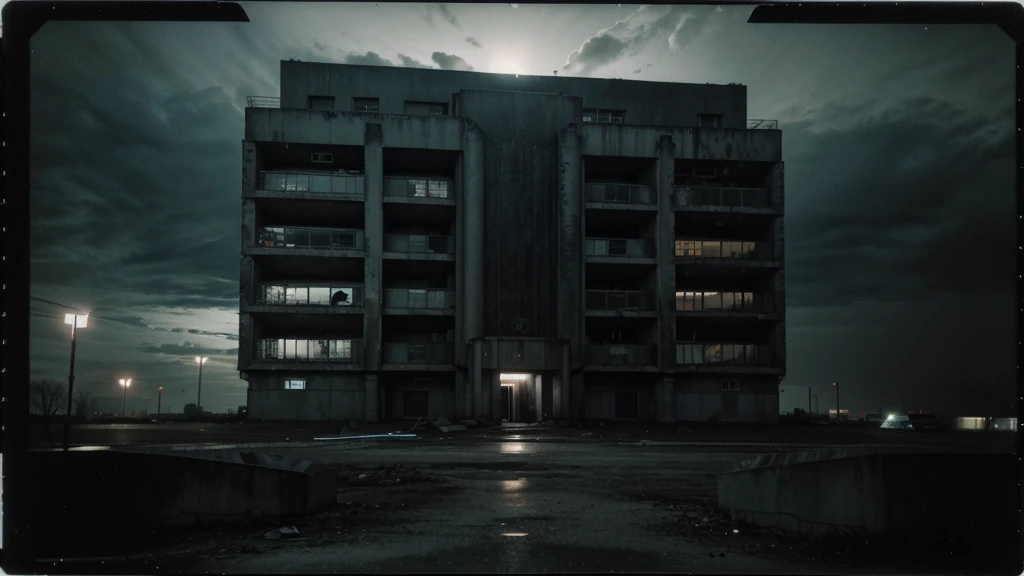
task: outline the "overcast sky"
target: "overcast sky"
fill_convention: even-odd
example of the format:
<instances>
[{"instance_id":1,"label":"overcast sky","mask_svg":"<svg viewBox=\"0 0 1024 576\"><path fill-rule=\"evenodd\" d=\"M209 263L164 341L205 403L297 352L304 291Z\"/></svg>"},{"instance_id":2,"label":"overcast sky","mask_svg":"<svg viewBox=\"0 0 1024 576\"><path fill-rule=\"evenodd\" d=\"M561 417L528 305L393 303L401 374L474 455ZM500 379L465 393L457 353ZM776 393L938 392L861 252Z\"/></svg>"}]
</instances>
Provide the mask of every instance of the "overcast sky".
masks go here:
<instances>
[{"instance_id":1,"label":"overcast sky","mask_svg":"<svg viewBox=\"0 0 1024 576\"><path fill-rule=\"evenodd\" d=\"M97 396L121 398L116 379L127 374L139 384L129 392L129 407L155 409L156 387L165 386L164 407L176 411L195 398L198 353L212 357L204 370L204 405L216 411L245 404L245 386L236 371L242 144L246 95L278 95L280 59L454 68L542 75L552 74L703 83L741 83L748 86L748 117L778 119L783 133L786 186L788 384L814 386L823 409L835 405L831 381L842 382L844 408L916 407L966 415L1014 412L1015 316L1013 42L993 26L817 26L745 24L751 8L598 6L243 3L251 24L49 23L33 38L31 101L31 375L66 380L70 342L60 304L94 311L95 318L79 339L76 383Z\"/></svg>"}]
</instances>

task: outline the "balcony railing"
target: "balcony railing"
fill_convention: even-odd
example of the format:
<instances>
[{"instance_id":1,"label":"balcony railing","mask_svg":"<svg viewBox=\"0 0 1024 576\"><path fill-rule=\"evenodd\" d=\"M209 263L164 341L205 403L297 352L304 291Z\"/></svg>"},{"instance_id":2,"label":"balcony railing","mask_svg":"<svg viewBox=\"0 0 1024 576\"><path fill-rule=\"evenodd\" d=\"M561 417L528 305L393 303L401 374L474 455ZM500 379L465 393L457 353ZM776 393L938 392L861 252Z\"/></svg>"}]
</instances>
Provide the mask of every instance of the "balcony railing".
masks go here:
<instances>
[{"instance_id":1,"label":"balcony railing","mask_svg":"<svg viewBox=\"0 0 1024 576\"><path fill-rule=\"evenodd\" d=\"M442 179L425 179L390 177L385 179L384 196L398 198L444 199L449 200L454 199L454 186L451 181Z\"/></svg>"},{"instance_id":2,"label":"balcony railing","mask_svg":"<svg viewBox=\"0 0 1024 576\"><path fill-rule=\"evenodd\" d=\"M676 296L676 310L683 312L742 312L767 314L774 311L774 294L770 293L736 292L716 292L712 291L700 292L689 292L677 291Z\"/></svg>"},{"instance_id":3,"label":"balcony railing","mask_svg":"<svg viewBox=\"0 0 1024 576\"><path fill-rule=\"evenodd\" d=\"M454 343L446 342L412 343L391 343L383 343L383 362L389 364L454 364Z\"/></svg>"},{"instance_id":4,"label":"balcony railing","mask_svg":"<svg viewBox=\"0 0 1024 576\"><path fill-rule=\"evenodd\" d=\"M296 227L267 227L260 230L258 247L287 248L305 248L331 250L362 250L364 246L364 231L357 229L339 229Z\"/></svg>"},{"instance_id":5,"label":"balcony railing","mask_svg":"<svg viewBox=\"0 0 1024 576\"><path fill-rule=\"evenodd\" d=\"M681 365L727 365L750 366L772 366L774 357L772 346L742 343L728 343L722 342L710 343L682 342L676 344L676 364Z\"/></svg>"},{"instance_id":6,"label":"balcony railing","mask_svg":"<svg viewBox=\"0 0 1024 576\"><path fill-rule=\"evenodd\" d=\"M632 311L637 312L654 310L654 299L652 293L645 291L615 291L587 290L586 295L586 310L595 311Z\"/></svg>"},{"instance_id":7,"label":"balcony railing","mask_svg":"<svg viewBox=\"0 0 1024 576\"><path fill-rule=\"evenodd\" d=\"M607 366L653 366L657 364L657 350L654 344L613 344L607 345L593 344L587 346L587 363L592 365Z\"/></svg>"},{"instance_id":8,"label":"balcony railing","mask_svg":"<svg viewBox=\"0 0 1024 576\"><path fill-rule=\"evenodd\" d=\"M586 184L586 202L648 205L653 204L653 196L649 187L644 185L616 184Z\"/></svg>"},{"instance_id":9,"label":"balcony railing","mask_svg":"<svg viewBox=\"0 0 1024 576\"><path fill-rule=\"evenodd\" d=\"M268 360L286 362L314 362L359 363L363 361L364 352L362 339L264 339L256 341L255 360Z\"/></svg>"},{"instance_id":10,"label":"balcony railing","mask_svg":"<svg viewBox=\"0 0 1024 576\"><path fill-rule=\"evenodd\" d=\"M699 259L716 259L739 260L769 261L774 259L773 246L767 242L727 241L711 240L686 240L676 239L675 244L675 256L680 258Z\"/></svg>"},{"instance_id":11,"label":"balcony railing","mask_svg":"<svg viewBox=\"0 0 1024 576\"><path fill-rule=\"evenodd\" d=\"M319 172L260 172L259 189L278 192L328 194L362 200L365 196L363 175L340 175L335 173Z\"/></svg>"},{"instance_id":12,"label":"balcony railing","mask_svg":"<svg viewBox=\"0 0 1024 576\"><path fill-rule=\"evenodd\" d=\"M649 258L654 256L654 245L652 241L644 239L622 239L588 238L586 242L586 256L626 257Z\"/></svg>"},{"instance_id":13,"label":"balcony railing","mask_svg":"<svg viewBox=\"0 0 1024 576\"><path fill-rule=\"evenodd\" d=\"M778 121L773 119L748 119L746 123L747 129L753 130L757 129L770 130L778 130Z\"/></svg>"},{"instance_id":14,"label":"balcony railing","mask_svg":"<svg viewBox=\"0 0 1024 576\"><path fill-rule=\"evenodd\" d=\"M415 254L454 254L454 245L453 238L448 236L432 235L384 234L384 252L397 252Z\"/></svg>"},{"instance_id":15,"label":"balcony railing","mask_svg":"<svg viewBox=\"0 0 1024 576\"><path fill-rule=\"evenodd\" d=\"M364 287L360 286L297 285L277 285L261 285L257 287L256 301L258 305L279 306L363 306Z\"/></svg>"},{"instance_id":16,"label":"balcony railing","mask_svg":"<svg viewBox=\"0 0 1024 576\"><path fill-rule=\"evenodd\" d=\"M412 309L454 309L455 303L455 294L453 290L389 288L385 290L384 299L384 306L389 308Z\"/></svg>"},{"instance_id":17,"label":"balcony railing","mask_svg":"<svg viewBox=\"0 0 1024 576\"><path fill-rule=\"evenodd\" d=\"M741 208L770 208L770 198L767 189L749 188L705 187L676 187L674 197L675 205L683 207L718 207Z\"/></svg>"},{"instance_id":18,"label":"balcony railing","mask_svg":"<svg viewBox=\"0 0 1024 576\"><path fill-rule=\"evenodd\" d=\"M251 108L280 108L280 97L252 96L248 96L246 100L246 107Z\"/></svg>"}]
</instances>

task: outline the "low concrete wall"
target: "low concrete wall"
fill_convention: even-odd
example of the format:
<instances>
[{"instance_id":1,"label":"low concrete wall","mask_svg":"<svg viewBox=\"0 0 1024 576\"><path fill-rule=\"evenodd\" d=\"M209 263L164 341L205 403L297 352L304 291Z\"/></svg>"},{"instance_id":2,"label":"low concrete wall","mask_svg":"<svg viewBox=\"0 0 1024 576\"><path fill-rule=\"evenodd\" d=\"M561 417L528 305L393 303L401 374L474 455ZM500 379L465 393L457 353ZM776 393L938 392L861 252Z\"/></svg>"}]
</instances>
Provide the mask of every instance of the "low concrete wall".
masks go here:
<instances>
[{"instance_id":1,"label":"low concrete wall","mask_svg":"<svg viewBox=\"0 0 1024 576\"><path fill-rule=\"evenodd\" d=\"M940 538L945 544L982 545L989 549L1008 550L1019 546L1015 539L1019 525L1019 464L1014 454L900 453L896 450L879 453L872 449L851 448L766 455L743 462L733 471L718 476L718 504L735 519L756 526L806 534L849 533L885 536Z\"/></svg>"},{"instance_id":2,"label":"low concrete wall","mask_svg":"<svg viewBox=\"0 0 1024 576\"><path fill-rule=\"evenodd\" d=\"M39 497L33 500L33 516L40 520L39 527L49 530L67 523L98 527L157 526L203 523L224 520L242 520L255 516L294 516L318 512L337 501L337 472L314 462L288 459L253 453L212 452L201 457L168 451L141 453L115 451L79 452L33 452L29 458L32 477L38 479L35 488Z\"/></svg>"}]
</instances>

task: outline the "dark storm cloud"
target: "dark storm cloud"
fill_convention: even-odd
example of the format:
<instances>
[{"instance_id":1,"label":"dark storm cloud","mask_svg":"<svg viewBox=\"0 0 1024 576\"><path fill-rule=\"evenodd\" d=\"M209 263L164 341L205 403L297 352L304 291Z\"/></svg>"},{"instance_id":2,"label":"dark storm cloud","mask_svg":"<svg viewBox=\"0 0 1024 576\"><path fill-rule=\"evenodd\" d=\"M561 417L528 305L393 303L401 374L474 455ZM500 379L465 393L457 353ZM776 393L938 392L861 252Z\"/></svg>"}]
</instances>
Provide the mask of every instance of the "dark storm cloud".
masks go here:
<instances>
[{"instance_id":1,"label":"dark storm cloud","mask_svg":"<svg viewBox=\"0 0 1024 576\"><path fill-rule=\"evenodd\" d=\"M139 351L149 354L156 354L168 356L224 356L237 354L238 349L219 349L202 347L194 343L185 340L182 344L162 344L158 345L150 344L144 344L138 348Z\"/></svg>"},{"instance_id":2,"label":"dark storm cloud","mask_svg":"<svg viewBox=\"0 0 1024 576\"><path fill-rule=\"evenodd\" d=\"M474 69L462 58L453 54L447 54L443 52L433 52L431 56L432 61L442 69L449 70L471 71Z\"/></svg>"},{"instance_id":3,"label":"dark storm cloud","mask_svg":"<svg viewBox=\"0 0 1024 576\"><path fill-rule=\"evenodd\" d=\"M449 7L445 4L426 5L428 23L433 24L433 17L435 13L451 25L458 29L462 28L461 24L456 16L451 11Z\"/></svg>"},{"instance_id":4,"label":"dark storm cloud","mask_svg":"<svg viewBox=\"0 0 1024 576\"><path fill-rule=\"evenodd\" d=\"M430 68L430 66L403 54L399 54L398 58L401 63L402 67L417 68Z\"/></svg>"},{"instance_id":5,"label":"dark storm cloud","mask_svg":"<svg viewBox=\"0 0 1024 576\"><path fill-rule=\"evenodd\" d=\"M466 37L465 42L472 46L476 48L480 48L483 46L482 45L479 41L472 37Z\"/></svg>"},{"instance_id":6,"label":"dark storm cloud","mask_svg":"<svg viewBox=\"0 0 1024 576\"><path fill-rule=\"evenodd\" d=\"M923 293L983 293L1011 289L1014 223L1006 214L1012 212L1013 158L1012 123L929 98L915 98L884 107L871 100L857 105L827 103L813 114L814 118L782 126L787 149L787 217L786 222L788 302L794 306L830 306L862 301L915 300Z\"/></svg>"},{"instance_id":7,"label":"dark storm cloud","mask_svg":"<svg viewBox=\"0 0 1024 576\"><path fill-rule=\"evenodd\" d=\"M585 75L627 56L634 56L655 41L665 39L670 50L675 51L683 48L691 41L698 31L688 22L700 20L688 8L667 6L665 7L642 7L633 13L584 41L580 48L569 54L563 67L564 71L575 74ZM708 20L711 13L703 19Z\"/></svg>"},{"instance_id":8,"label":"dark storm cloud","mask_svg":"<svg viewBox=\"0 0 1024 576\"><path fill-rule=\"evenodd\" d=\"M364 54L353 54L346 56L344 63L350 64L381 66L394 66L394 63L387 59L372 51L369 51Z\"/></svg>"},{"instance_id":9,"label":"dark storm cloud","mask_svg":"<svg viewBox=\"0 0 1024 576\"><path fill-rule=\"evenodd\" d=\"M206 336L221 338L234 341L238 341L238 335L230 333L208 331L204 330L194 329L189 329L188 332L189 334Z\"/></svg>"}]
</instances>

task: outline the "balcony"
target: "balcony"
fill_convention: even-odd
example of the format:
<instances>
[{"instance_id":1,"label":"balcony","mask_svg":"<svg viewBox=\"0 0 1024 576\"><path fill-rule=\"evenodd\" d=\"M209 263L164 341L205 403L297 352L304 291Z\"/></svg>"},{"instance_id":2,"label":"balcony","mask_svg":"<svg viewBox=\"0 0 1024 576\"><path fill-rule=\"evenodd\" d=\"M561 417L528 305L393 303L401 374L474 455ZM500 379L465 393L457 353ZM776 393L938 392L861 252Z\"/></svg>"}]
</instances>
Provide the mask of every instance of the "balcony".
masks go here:
<instances>
[{"instance_id":1,"label":"balcony","mask_svg":"<svg viewBox=\"0 0 1024 576\"><path fill-rule=\"evenodd\" d=\"M258 248L282 249L339 250L364 251L364 231L359 229L342 229L299 227L265 227L259 233Z\"/></svg>"},{"instance_id":2,"label":"balcony","mask_svg":"<svg viewBox=\"0 0 1024 576\"><path fill-rule=\"evenodd\" d=\"M454 239L448 236L432 235L384 234L384 247L385 257L404 259L418 259L453 260L454 250Z\"/></svg>"},{"instance_id":3,"label":"balcony","mask_svg":"<svg viewBox=\"0 0 1024 576\"><path fill-rule=\"evenodd\" d=\"M686 187L674 187L673 202L678 209L694 209L704 211L719 211L759 213L772 211L770 195L768 189L758 188L704 187L684 186Z\"/></svg>"},{"instance_id":4,"label":"balcony","mask_svg":"<svg viewBox=\"0 0 1024 576\"><path fill-rule=\"evenodd\" d=\"M332 286L325 284L307 284L297 285L275 284L257 285L254 305L243 311L253 313L266 312L270 313L291 312L305 314L362 314L364 290L363 286Z\"/></svg>"},{"instance_id":5,"label":"balcony","mask_svg":"<svg viewBox=\"0 0 1024 576\"><path fill-rule=\"evenodd\" d=\"M438 369L452 369L455 361L454 343L448 342L433 342L425 343L385 342L383 346L383 361L386 369L406 370L419 370L428 369L432 366Z\"/></svg>"},{"instance_id":6,"label":"balcony","mask_svg":"<svg viewBox=\"0 0 1024 576\"><path fill-rule=\"evenodd\" d=\"M644 370L652 370L656 368L657 362L657 347L653 344L593 344L586 346L586 362L589 368Z\"/></svg>"},{"instance_id":7,"label":"balcony","mask_svg":"<svg viewBox=\"0 0 1024 576\"><path fill-rule=\"evenodd\" d=\"M676 291L676 311L681 314L696 316L726 316L744 314L764 315L775 313L775 295L769 292L719 292L715 291L695 292Z\"/></svg>"},{"instance_id":8,"label":"balcony","mask_svg":"<svg viewBox=\"0 0 1024 576\"><path fill-rule=\"evenodd\" d=\"M745 343L734 343L718 342L710 343L688 342L677 342L676 347L676 364L694 369L708 368L715 369L738 369L742 372L750 372L752 368L774 368L774 351L771 346Z\"/></svg>"},{"instance_id":9,"label":"balcony","mask_svg":"<svg viewBox=\"0 0 1024 576\"><path fill-rule=\"evenodd\" d=\"M442 179L431 179L389 177L385 179L384 198L390 200L437 204L449 204L454 205L455 201L454 194L455 190L453 181Z\"/></svg>"},{"instance_id":10,"label":"balcony","mask_svg":"<svg viewBox=\"0 0 1024 576\"><path fill-rule=\"evenodd\" d=\"M586 294L586 310L588 316L618 316L655 317L654 296L652 292L642 291L588 290Z\"/></svg>"},{"instance_id":11,"label":"balcony","mask_svg":"<svg viewBox=\"0 0 1024 576\"><path fill-rule=\"evenodd\" d=\"M260 173L257 188L257 196L282 197L310 197L357 201L361 201L365 199L364 178L360 173L352 175L321 172L273 172L265 171Z\"/></svg>"},{"instance_id":12,"label":"balcony","mask_svg":"<svg viewBox=\"0 0 1024 576\"><path fill-rule=\"evenodd\" d=\"M452 290L391 288L384 291L384 304L385 312L389 314L410 314L449 315L455 313L455 292Z\"/></svg>"},{"instance_id":13,"label":"balcony","mask_svg":"<svg viewBox=\"0 0 1024 576\"><path fill-rule=\"evenodd\" d=\"M586 256L604 259L622 259L627 262L633 260L638 261L653 260L655 253L653 241L644 239L586 238Z\"/></svg>"},{"instance_id":14,"label":"balcony","mask_svg":"<svg viewBox=\"0 0 1024 576\"><path fill-rule=\"evenodd\" d=\"M778 121L773 119L747 119L746 126L748 130L778 130Z\"/></svg>"},{"instance_id":15,"label":"balcony","mask_svg":"<svg viewBox=\"0 0 1024 576\"><path fill-rule=\"evenodd\" d=\"M297 364L304 365L303 368L322 369L355 369L362 366L364 358L364 342L360 339L263 339L256 342L254 357L254 368L260 368L259 364L266 364L268 368L273 368L273 364L284 363L292 366Z\"/></svg>"},{"instance_id":16,"label":"balcony","mask_svg":"<svg viewBox=\"0 0 1024 576\"><path fill-rule=\"evenodd\" d=\"M623 205L638 206L655 208L654 196L650 187L643 185L617 184L586 184L586 202L593 204L612 204L620 206L608 206L608 208L616 208Z\"/></svg>"},{"instance_id":17,"label":"balcony","mask_svg":"<svg viewBox=\"0 0 1024 576\"><path fill-rule=\"evenodd\" d=\"M246 108L280 108L280 97L254 96L248 96L246 100Z\"/></svg>"}]
</instances>

